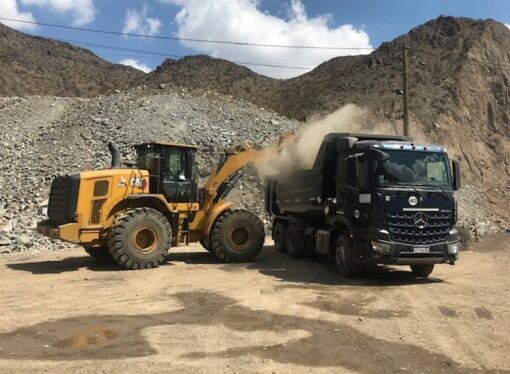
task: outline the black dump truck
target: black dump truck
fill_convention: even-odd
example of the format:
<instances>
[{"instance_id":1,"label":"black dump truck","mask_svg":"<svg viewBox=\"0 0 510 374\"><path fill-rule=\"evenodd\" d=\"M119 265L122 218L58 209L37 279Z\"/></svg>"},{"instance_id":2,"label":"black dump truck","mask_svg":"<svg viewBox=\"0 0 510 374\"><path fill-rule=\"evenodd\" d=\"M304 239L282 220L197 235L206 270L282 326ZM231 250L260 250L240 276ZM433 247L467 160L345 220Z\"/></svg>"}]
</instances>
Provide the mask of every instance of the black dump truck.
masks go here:
<instances>
[{"instance_id":1,"label":"black dump truck","mask_svg":"<svg viewBox=\"0 0 510 374\"><path fill-rule=\"evenodd\" d=\"M314 252L334 257L340 274L347 277L355 276L363 266L383 264L400 265L410 265L413 274L418 277L427 277L437 263L447 263L453 265L458 258L459 236L456 229L457 209L454 193L460 186L460 171L458 162L449 160L445 149L437 145L417 145L410 138L397 136L332 133L324 138L312 168L308 170L298 170L268 180L266 187L266 209L274 218L272 234L276 249L297 258Z\"/></svg>"}]
</instances>

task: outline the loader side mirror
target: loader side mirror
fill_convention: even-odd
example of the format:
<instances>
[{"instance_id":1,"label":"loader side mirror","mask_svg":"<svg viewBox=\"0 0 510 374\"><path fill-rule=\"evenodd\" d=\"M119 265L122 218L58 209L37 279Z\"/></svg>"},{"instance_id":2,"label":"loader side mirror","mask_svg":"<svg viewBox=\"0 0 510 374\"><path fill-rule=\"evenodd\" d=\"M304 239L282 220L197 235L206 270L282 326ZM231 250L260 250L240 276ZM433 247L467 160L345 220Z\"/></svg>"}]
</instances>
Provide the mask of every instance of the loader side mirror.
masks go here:
<instances>
[{"instance_id":1,"label":"loader side mirror","mask_svg":"<svg viewBox=\"0 0 510 374\"><path fill-rule=\"evenodd\" d=\"M347 157L347 179L348 185L352 186L356 186L357 182L358 175L357 160L355 156L351 156Z\"/></svg>"},{"instance_id":2,"label":"loader side mirror","mask_svg":"<svg viewBox=\"0 0 510 374\"><path fill-rule=\"evenodd\" d=\"M459 190L461 186L461 178L460 165L459 161L453 160L452 159L453 179L452 187L454 191L455 191Z\"/></svg>"}]
</instances>

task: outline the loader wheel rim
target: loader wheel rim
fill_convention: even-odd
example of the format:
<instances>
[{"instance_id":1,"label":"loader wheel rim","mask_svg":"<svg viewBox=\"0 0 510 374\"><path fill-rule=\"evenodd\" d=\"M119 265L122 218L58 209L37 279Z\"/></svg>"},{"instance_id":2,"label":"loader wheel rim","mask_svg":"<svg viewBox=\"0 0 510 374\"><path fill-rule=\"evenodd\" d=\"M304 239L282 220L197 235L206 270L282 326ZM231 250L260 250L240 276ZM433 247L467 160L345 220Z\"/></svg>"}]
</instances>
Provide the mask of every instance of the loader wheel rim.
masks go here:
<instances>
[{"instance_id":1,"label":"loader wheel rim","mask_svg":"<svg viewBox=\"0 0 510 374\"><path fill-rule=\"evenodd\" d=\"M229 232L227 240L232 249L239 252L245 250L250 245L250 241L251 237L249 228L242 227L237 227L233 229Z\"/></svg>"},{"instance_id":2,"label":"loader wheel rim","mask_svg":"<svg viewBox=\"0 0 510 374\"><path fill-rule=\"evenodd\" d=\"M154 251L157 247L159 243L159 236L157 230L153 227L149 225L140 225L134 232L132 236L132 242L134 250L137 252L144 255L148 254Z\"/></svg>"}]
</instances>

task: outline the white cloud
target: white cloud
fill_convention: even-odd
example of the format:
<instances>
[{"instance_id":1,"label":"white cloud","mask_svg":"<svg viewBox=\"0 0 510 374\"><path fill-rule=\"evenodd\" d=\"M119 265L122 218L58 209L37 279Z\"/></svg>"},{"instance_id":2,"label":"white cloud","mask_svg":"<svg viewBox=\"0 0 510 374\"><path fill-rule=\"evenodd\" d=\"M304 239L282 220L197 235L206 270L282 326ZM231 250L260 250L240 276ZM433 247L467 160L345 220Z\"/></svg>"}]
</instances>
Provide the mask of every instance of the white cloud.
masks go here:
<instances>
[{"instance_id":1,"label":"white cloud","mask_svg":"<svg viewBox=\"0 0 510 374\"><path fill-rule=\"evenodd\" d=\"M149 9L145 3L140 11L133 9L128 9L125 16L124 24L123 33L133 33L151 36L158 34L161 28L162 24L158 18L148 17Z\"/></svg>"},{"instance_id":2,"label":"white cloud","mask_svg":"<svg viewBox=\"0 0 510 374\"><path fill-rule=\"evenodd\" d=\"M510 29L510 24L506 23L505 22L505 26Z\"/></svg>"},{"instance_id":3,"label":"white cloud","mask_svg":"<svg viewBox=\"0 0 510 374\"><path fill-rule=\"evenodd\" d=\"M29 21L34 22L35 20L31 13L27 12L21 12L18 7L17 0L0 0L0 17L15 19L25 21ZM36 30L37 26L33 24L24 23L18 22L14 22L1 20L0 23L1 23L13 28L24 31L31 31Z\"/></svg>"},{"instance_id":4,"label":"white cloud","mask_svg":"<svg viewBox=\"0 0 510 374\"><path fill-rule=\"evenodd\" d=\"M93 0L20 0L23 5L28 6L37 6L64 14L65 13L70 13L73 18L72 25L79 26L87 24L93 21L95 17L96 10L93 3Z\"/></svg>"},{"instance_id":5,"label":"white cloud","mask_svg":"<svg viewBox=\"0 0 510 374\"><path fill-rule=\"evenodd\" d=\"M128 58L130 59L125 59L119 62L120 64L133 67L134 68L142 71L146 73L148 73L152 71L152 69L150 68L145 64L138 61L139 60Z\"/></svg>"},{"instance_id":6,"label":"white cloud","mask_svg":"<svg viewBox=\"0 0 510 374\"><path fill-rule=\"evenodd\" d=\"M287 19L271 15L259 8L260 0L159 0L162 2L176 5L181 8L175 19L178 28L175 35L184 38L210 39L249 42L263 44L356 47L371 48L369 38L366 32L349 24L336 27L330 26L331 15L322 15L312 18L308 16L301 0L290 0ZM369 50L332 50L253 47L223 44L183 42L185 46L202 53L235 61L242 61L266 64L275 64L310 67L314 67L327 60L340 55L347 55L369 53ZM262 74L280 78L288 78L306 72L301 70L248 66L254 70Z\"/></svg>"}]
</instances>

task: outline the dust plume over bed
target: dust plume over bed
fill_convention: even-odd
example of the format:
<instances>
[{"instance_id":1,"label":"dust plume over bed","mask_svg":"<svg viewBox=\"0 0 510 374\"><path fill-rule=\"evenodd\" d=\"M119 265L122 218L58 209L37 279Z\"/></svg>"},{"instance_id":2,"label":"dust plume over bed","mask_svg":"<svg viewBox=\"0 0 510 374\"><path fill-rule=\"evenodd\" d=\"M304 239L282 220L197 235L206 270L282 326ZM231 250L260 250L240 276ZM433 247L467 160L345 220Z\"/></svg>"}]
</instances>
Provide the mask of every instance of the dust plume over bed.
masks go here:
<instances>
[{"instance_id":1,"label":"dust plume over bed","mask_svg":"<svg viewBox=\"0 0 510 374\"><path fill-rule=\"evenodd\" d=\"M319 149L325 136L330 133L349 132L367 132L367 130L362 130L364 123L367 119L367 111L354 104L347 104L334 112L321 119L310 122L300 133L297 139L281 151L279 157L267 164L262 165L259 170L263 176L272 177L279 175L285 175L297 169L309 169L312 167Z\"/></svg>"}]
</instances>

